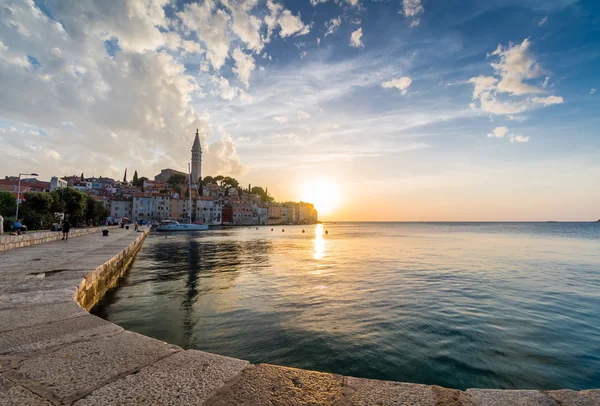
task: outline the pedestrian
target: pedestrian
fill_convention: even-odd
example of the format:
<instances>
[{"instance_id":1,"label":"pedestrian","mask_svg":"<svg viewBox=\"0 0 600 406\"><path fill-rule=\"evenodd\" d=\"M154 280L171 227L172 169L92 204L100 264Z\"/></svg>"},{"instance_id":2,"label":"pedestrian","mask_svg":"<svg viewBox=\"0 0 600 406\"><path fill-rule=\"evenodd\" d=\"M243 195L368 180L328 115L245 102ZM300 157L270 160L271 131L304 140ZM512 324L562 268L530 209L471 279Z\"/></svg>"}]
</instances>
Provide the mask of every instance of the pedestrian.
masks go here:
<instances>
[{"instance_id":1,"label":"pedestrian","mask_svg":"<svg viewBox=\"0 0 600 406\"><path fill-rule=\"evenodd\" d=\"M0 215L0 234L1 236L4 232L4 219L2 215Z\"/></svg>"},{"instance_id":2,"label":"pedestrian","mask_svg":"<svg viewBox=\"0 0 600 406\"><path fill-rule=\"evenodd\" d=\"M70 231L70 223L65 219L62 225L62 230L63 236L62 240L68 240L68 236Z\"/></svg>"}]
</instances>

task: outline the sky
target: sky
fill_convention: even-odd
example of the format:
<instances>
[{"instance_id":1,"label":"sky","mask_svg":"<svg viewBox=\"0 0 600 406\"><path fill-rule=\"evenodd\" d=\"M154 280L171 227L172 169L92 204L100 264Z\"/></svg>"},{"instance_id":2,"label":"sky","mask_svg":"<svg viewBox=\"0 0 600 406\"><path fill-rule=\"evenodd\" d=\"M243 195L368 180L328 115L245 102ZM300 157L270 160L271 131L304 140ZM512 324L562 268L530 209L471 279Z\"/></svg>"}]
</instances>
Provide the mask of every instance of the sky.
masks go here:
<instances>
[{"instance_id":1,"label":"sky","mask_svg":"<svg viewBox=\"0 0 600 406\"><path fill-rule=\"evenodd\" d=\"M43 178L75 174L121 178L125 168L151 178L163 168L186 169L196 128L200 131L203 150L203 175L229 175L245 184L264 186L278 201L305 200L315 202L322 220L386 221L590 221L600 219L600 7L599 1L549 0L119 0L0 0L0 175L36 172Z\"/></svg>"}]
</instances>

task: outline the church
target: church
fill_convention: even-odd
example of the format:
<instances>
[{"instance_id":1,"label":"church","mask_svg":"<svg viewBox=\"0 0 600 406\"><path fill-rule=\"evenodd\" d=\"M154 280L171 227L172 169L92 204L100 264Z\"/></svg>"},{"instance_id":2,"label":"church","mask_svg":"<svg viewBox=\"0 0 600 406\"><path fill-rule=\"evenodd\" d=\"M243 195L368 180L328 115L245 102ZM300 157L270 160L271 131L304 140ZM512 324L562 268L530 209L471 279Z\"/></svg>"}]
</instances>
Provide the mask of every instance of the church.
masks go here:
<instances>
[{"instance_id":1,"label":"church","mask_svg":"<svg viewBox=\"0 0 600 406\"><path fill-rule=\"evenodd\" d=\"M192 188L197 190L200 189L200 185L202 173L201 171L202 161L202 149L199 134L199 130L197 129L191 151L191 178ZM188 173L179 171L169 168L165 169L162 169L160 173L154 177L154 180L163 184L168 182L171 176L175 174L184 175L187 181L188 177Z\"/></svg>"}]
</instances>

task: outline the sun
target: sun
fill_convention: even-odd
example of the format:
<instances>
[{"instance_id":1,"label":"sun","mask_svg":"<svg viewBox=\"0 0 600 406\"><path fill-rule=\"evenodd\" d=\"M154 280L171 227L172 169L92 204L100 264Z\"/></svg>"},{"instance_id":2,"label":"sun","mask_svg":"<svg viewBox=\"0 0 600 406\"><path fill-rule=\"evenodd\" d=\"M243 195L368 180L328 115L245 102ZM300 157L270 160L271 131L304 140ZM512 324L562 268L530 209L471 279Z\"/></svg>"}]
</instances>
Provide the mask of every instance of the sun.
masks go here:
<instances>
[{"instance_id":1,"label":"sun","mask_svg":"<svg viewBox=\"0 0 600 406\"><path fill-rule=\"evenodd\" d=\"M320 178L316 179L311 179L304 182L301 188L301 200L305 201L309 203L313 203L320 215L328 215L335 211L341 201L341 195L339 185L335 181L324 178Z\"/></svg>"}]
</instances>

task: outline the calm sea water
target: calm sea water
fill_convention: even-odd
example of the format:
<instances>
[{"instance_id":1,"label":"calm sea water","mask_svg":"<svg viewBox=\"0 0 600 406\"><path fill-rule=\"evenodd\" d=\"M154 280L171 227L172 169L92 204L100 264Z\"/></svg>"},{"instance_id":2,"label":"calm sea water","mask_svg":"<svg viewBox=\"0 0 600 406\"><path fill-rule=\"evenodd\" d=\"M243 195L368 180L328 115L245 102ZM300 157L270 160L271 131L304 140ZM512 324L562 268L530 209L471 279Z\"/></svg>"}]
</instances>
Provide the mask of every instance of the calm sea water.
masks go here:
<instances>
[{"instance_id":1,"label":"calm sea water","mask_svg":"<svg viewBox=\"0 0 600 406\"><path fill-rule=\"evenodd\" d=\"M480 387L501 388L600 388L600 223L340 223L311 226L262 227L247 229L232 229L186 234L151 234L124 280L94 309L95 313L128 329L181 346L249 360L254 363L270 363L362 377L433 384L458 388Z\"/></svg>"}]
</instances>

